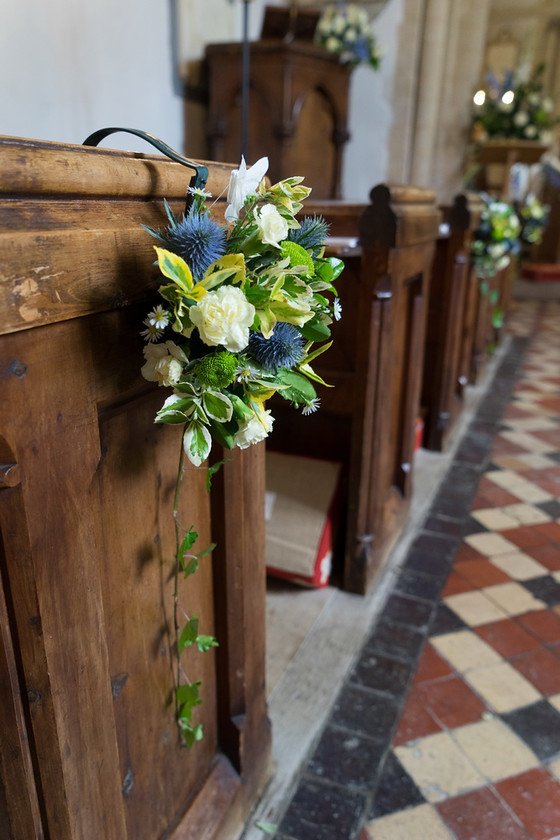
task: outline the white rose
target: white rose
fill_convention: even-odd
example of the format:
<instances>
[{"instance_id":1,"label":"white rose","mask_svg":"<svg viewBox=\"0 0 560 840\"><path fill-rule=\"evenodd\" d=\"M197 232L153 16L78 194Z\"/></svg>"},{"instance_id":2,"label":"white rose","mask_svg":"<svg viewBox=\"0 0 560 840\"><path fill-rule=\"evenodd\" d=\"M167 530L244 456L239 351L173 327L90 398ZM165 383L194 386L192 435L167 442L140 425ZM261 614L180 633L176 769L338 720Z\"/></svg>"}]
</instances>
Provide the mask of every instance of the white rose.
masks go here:
<instances>
[{"instance_id":1,"label":"white rose","mask_svg":"<svg viewBox=\"0 0 560 840\"><path fill-rule=\"evenodd\" d=\"M249 340L249 330L255 315L255 307L249 303L241 289L233 286L223 286L215 291L210 292L195 306L191 307L189 312L191 321L198 329L202 341L208 345L213 346L221 345L231 352L239 352L245 348Z\"/></svg>"},{"instance_id":2,"label":"white rose","mask_svg":"<svg viewBox=\"0 0 560 840\"><path fill-rule=\"evenodd\" d=\"M514 115L513 120L514 124L519 127L525 126L528 122L529 118L527 112L523 111L520 111Z\"/></svg>"},{"instance_id":3,"label":"white rose","mask_svg":"<svg viewBox=\"0 0 560 840\"><path fill-rule=\"evenodd\" d=\"M278 243L286 239L288 232L288 225L275 206L271 204L266 204L255 212L255 219L260 232L260 238L263 243L279 247Z\"/></svg>"},{"instance_id":4,"label":"white rose","mask_svg":"<svg viewBox=\"0 0 560 840\"><path fill-rule=\"evenodd\" d=\"M228 205L225 212L225 218L228 223L232 223L238 218L240 210L243 208L246 198L250 195L256 193L258 187L268 168L268 157L261 158L252 166L248 169L243 156L238 170L233 170L230 177L227 199Z\"/></svg>"},{"instance_id":5,"label":"white rose","mask_svg":"<svg viewBox=\"0 0 560 840\"><path fill-rule=\"evenodd\" d=\"M168 341L163 344L149 344L144 347L143 352L147 361L141 369L142 376L148 381L158 382L161 386L170 387L177 384L182 373L183 365L187 360L185 353L172 341Z\"/></svg>"},{"instance_id":6,"label":"white rose","mask_svg":"<svg viewBox=\"0 0 560 840\"><path fill-rule=\"evenodd\" d=\"M269 411L262 410L247 421L241 424L234 438L234 445L241 449L245 449L252 445L265 439L272 429L274 419Z\"/></svg>"},{"instance_id":7,"label":"white rose","mask_svg":"<svg viewBox=\"0 0 560 840\"><path fill-rule=\"evenodd\" d=\"M524 135L529 138L533 138L537 135L537 131L536 127L532 125L528 125L524 130Z\"/></svg>"}]
</instances>

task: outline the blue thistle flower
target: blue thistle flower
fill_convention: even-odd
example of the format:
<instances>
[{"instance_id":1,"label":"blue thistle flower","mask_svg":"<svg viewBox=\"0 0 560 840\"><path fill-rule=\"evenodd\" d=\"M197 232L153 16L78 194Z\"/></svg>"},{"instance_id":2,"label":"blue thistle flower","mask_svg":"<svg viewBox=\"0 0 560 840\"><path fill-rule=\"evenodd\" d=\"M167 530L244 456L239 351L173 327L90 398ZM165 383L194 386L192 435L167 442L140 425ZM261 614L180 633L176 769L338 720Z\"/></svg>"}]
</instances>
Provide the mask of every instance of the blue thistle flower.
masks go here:
<instances>
[{"instance_id":1,"label":"blue thistle flower","mask_svg":"<svg viewBox=\"0 0 560 840\"><path fill-rule=\"evenodd\" d=\"M329 226L325 220L319 216L304 218L299 229L290 229L288 236L289 240L298 244L305 249L312 252L313 256L317 256L324 245L326 237L328 236Z\"/></svg>"},{"instance_id":2,"label":"blue thistle flower","mask_svg":"<svg viewBox=\"0 0 560 840\"><path fill-rule=\"evenodd\" d=\"M275 374L281 367L292 368L303 358L305 342L298 330L291 324L278 321L270 338L264 338L260 333L252 331L250 335L247 353L268 371Z\"/></svg>"},{"instance_id":3,"label":"blue thistle flower","mask_svg":"<svg viewBox=\"0 0 560 840\"><path fill-rule=\"evenodd\" d=\"M169 250L181 257L187 262L196 281L200 280L207 268L216 260L226 253L226 230L210 217L207 212L198 212L194 207L179 220L175 217L169 205L165 202L166 209L170 224L163 233L147 228L148 232L156 238Z\"/></svg>"}]
</instances>

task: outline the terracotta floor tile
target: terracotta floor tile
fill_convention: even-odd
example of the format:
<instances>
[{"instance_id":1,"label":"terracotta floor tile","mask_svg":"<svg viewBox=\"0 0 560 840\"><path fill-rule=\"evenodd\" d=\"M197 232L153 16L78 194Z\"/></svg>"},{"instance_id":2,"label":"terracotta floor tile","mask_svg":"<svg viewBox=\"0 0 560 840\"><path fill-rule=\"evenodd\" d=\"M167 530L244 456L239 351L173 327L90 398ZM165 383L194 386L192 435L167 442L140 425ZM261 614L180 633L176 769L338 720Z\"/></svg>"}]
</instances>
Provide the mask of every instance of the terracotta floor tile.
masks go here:
<instances>
[{"instance_id":1,"label":"terracotta floor tile","mask_svg":"<svg viewBox=\"0 0 560 840\"><path fill-rule=\"evenodd\" d=\"M517 503L520 499L510 491L495 485L486 487L485 487L481 494L485 501L487 502L486 507L493 505L499 507L511 504ZM494 483L489 483L490 485Z\"/></svg>"},{"instance_id":2,"label":"terracotta floor tile","mask_svg":"<svg viewBox=\"0 0 560 840\"><path fill-rule=\"evenodd\" d=\"M502 656L507 659L531 651L540 649L542 643L523 628L514 620L510 618L477 627L475 631L482 639L490 645Z\"/></svg>"},{"instance_id":3,"label":"terracotta floor tile","mask_svg":"<svg viewBox=\"0 0 560 840\"><path fill-rule=\"evenodd\" d=\"M422 737L441 731L441 727L434 719L426 708L425 703L423 699L413 687L409 694L399 724L397 731L393 739L393 745L399 745L408 743Z\"/></svg>"},{"instance_id":4,"label":"terracotta floor tile","mask_svg":"<svg viewBox=\"0 0 560 840\"><path fill-rule=\"evenodd\" d=\"M495 455L512 455L524 453L529 450L527 446L518 444L516 441L511 441L501 435L498 435L493 443L491 451L491 460L495 460Z\"/></svg>"},{"instance_id":5,"label":"terracotta floor tile","mask_svg":"<svg viewBox=\"0 0 560 840\"><path fill-rule=\"evenodd\" d=\"M477 560L484 559L484 555L480 552L463 542L459 547L455 555L454 560L454 565L459 562L470 560Z\"/></svg>"},{"instance_id":6,"label":"terracotta floor tile","mask_svg":"<svg viewBox=\"0 0 560 840\"><path fill-rule=\"evenodd\" d=\"M560 544L560 524L557 522L548 522L535 525L535 530L540 534L542 534L552 541ZM560 554L560 548L559 551Z\"/></svg>"},{"instance_id":7,"label":"terracotta floor tile","mask_svg":"<svg viewBox=\"0 0 560 840\"><path fill-rule=\"evenodd\" d=\"M502 781L495 785L498 792L536 840L547 840L560 834L560 782L556 779L544 768L537 768Z\"/></svg>"},{"instance_id":8,"label":"terracotta floor tile","mask_svg":"<svg viewBox=\"0 0 560 840\"><path fill-rule=\"evenodd\" d=\"M549 540L545 535L537 531L535 527L526 525L510 530L503 531L502 534L506 539L522 549L548 544Z\"/></svg>"},{"instance_id":9,"label":"terracotta floor tile","mask_svg":"<svg viewBox=\"0 0 560 840\"><path fill-rule=\"evenodd\" d=\"M448 663L437 651L429 641L425 647L412 683L417 684L438 679L452 675L454 671Z\"/></svg>"},{"instance_id":10,"label":"terracotta floor tile","mask_svg":"<svg viewBox=\"0 0 560 840\"><path fill-rule=\"evenodd\" d=\"M481 588L495 584L503 583L511 581L511 577L487 559L473 560L454 563L454 572L458 573L469 581L477 588Z\"/></svg>"},{"instance_id":11,"label":"terracotta floor tile","mask_svg":"<svg viewBox=\"0 0 560 840\"><path fill-rule=\"evenodd\" d=\"M516 618L517 622L528 631L547 644L553 645L560 644L560 617L554 612L550 610L540 610L521 615Z\"/></svg>"},{"instance_id":12,"label":"terracotta floor tile","mask_svg":"<svg viewBox=\"0 0 560 840\"><path fill-rule=\"evenodd\" d=\"M533 840L527 832L511 815L496 795L490 788L485 787L440 803L435 806L439 814L458 840L515 840Z\"/></svg>"},{"instance_id":13,"label":"terracotta floor tile","mask_svg":"<svg viewBox=\"0 0 560 840\"><path fill-rule=\"evenodd\" d=\"M441 597L444 598L451 595L457 594L475 589L477 587L472 582L462 575L457 573L456 571L452 571L448 577L445 585L441 593ZM469 563L474 561L463 561Z\"/></svg>"},{"instance_id":14,"label":"terracotta floor tile","mask_svg":"<svg viewBox=\"0 0 560 840\"><path fill-rule=\"evenodd\" d=\"M544 407L555 412L556 413L560 413L560 397L546 397L539 400L540 404Z\"/></svg>"},{"instance_id":15,"label":"terracotta floor tile","mask_svg":"<svg viewBox=\"0 0 560 840\"><path fill-rule=\"evenodd\" d=\"M560 570L560 548L557 546L549 542L550 543L524 548L525 552L542 565L552 571Z\"/></svg>"},{"instance_id":16,"label":"terracotta floor tile","mask_svg":"<svg viewBox=\"0 0 560 840\"><path fill-rule=\"evenodd\" d=\"M483 713L487 711L487 707L465 682L458 676L453 676L446 679L423 684L418 687L418 693L433 716L447 728L454 729L480 720Z\"/></svg>"},{"instance_id":17,"label":"terracotta floor tile","mask_svg":"<svg viewBox=\"0 0 560 840\"><path fill-rule=\"evenodd\" d=\"M545 649L530 652L516 659L512 660L511 664L524 676L545 696L549 696L560 692L560 660L552 651Z\"/></svg>"}]
</instances>

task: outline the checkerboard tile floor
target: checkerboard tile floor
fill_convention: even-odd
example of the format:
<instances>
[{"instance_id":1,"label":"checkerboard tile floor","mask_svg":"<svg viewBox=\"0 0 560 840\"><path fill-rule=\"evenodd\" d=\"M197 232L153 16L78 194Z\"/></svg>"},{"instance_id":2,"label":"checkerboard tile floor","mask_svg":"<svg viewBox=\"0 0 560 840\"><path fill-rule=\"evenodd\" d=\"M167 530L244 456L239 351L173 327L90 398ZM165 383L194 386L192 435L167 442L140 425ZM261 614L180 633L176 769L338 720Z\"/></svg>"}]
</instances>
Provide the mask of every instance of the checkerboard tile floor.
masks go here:
<instances>
[{"instance_id":1,"label":"checkerboard tile floor","mask_svg":"<svg viewBox=\"0 0 560 840\"><path fill-rule=\"evenodd\" d=\"M296 840L543 840L560 837L560 304L552 303L521 307L511 326L519 357L504 363L461 445L431 511L396 580L395 588L343 691L280 828L280 837ZM320 817L321 805L329 801L329 816Z\"/></svg>"}]
</instances>

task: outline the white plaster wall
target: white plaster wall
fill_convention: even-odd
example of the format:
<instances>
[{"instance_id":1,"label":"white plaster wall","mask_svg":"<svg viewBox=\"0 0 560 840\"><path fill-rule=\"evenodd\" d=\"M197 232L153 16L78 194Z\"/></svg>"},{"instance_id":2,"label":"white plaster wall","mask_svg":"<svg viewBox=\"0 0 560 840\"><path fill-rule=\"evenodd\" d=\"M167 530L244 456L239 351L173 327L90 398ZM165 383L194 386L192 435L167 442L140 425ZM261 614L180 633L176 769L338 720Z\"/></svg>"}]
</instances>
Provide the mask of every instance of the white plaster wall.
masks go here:
<instances>
[{"instance_id":1,"label":"white plaster wall","mask_svg":"<svg viewBox=\"0 0 560 840\"><path fill-rule=\"evenodd\" d=\"M359 67L353 72L350 85L349 126L351 137L346 147L343 171L343 198L351 200L367 200L371 188L389 177L391 146L391 133L395 116L394 81L399 55L399 30L405 10L405 0L389 0L382 12L376 17L373 26L377 41L384 53L380 69L376 72L366 67Z\"/></svg>"},{"instance_id":2,"label":"white plaster wall","mask_svg":"<svg viewBox=\"0 0 560 840\"><path fill-rule=\"evenodd\" d=\"M174 148L182 150L183 136L182 101L176 75L176 48L173 37L174 0L11 0L0 2L0 134L51 140L80 144L91 131L105 126L116 125L144 129L158 136ZM116 135L102 144L115 148L148 150L142 141Z\"/></svg>"}]
</instances>

